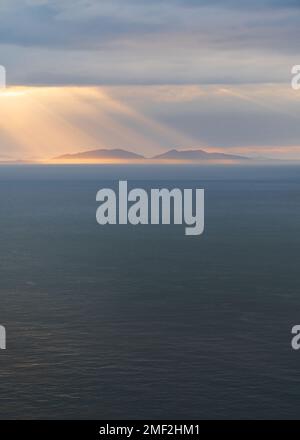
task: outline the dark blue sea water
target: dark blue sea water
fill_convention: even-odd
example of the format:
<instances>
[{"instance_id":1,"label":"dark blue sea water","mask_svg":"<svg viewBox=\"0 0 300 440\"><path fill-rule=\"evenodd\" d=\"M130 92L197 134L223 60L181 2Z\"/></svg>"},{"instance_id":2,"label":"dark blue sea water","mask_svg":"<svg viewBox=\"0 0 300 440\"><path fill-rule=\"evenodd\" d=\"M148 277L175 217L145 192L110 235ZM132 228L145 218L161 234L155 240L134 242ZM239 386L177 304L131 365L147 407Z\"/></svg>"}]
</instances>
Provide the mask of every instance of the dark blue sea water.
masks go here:
<instances>
[{"instance_id":1,"label":"dark blue sea water","mask_svg":"<svg viewBox=\"0 0 300 440\"><path fill-rule=\"evenodd\" d=\"M135 419L300 418L300 352L291 350L291 328L300 321L300 167L116 167L58 167L2 166L0 170L0 323L7 328L7 351L0 351L0 418ZM149 188L162 186L206 188L206 230L202 237L186 237L182 226L115 226L101 227L95 222L96 193L100 188L114 185L120 179L129 179L132 186Z\"/></svg>"}]
</instances>

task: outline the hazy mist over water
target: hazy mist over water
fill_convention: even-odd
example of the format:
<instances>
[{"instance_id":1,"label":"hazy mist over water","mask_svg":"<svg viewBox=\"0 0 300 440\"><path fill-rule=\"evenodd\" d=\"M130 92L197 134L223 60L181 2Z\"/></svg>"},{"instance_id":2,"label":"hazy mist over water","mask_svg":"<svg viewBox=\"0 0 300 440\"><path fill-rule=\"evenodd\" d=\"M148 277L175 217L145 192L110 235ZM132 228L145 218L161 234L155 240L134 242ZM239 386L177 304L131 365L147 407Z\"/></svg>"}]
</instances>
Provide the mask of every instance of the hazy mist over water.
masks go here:
<instances>
[{"instance_id":1,"label":"hazy mist over water","mask_svg":"<svg viewBox=\"0 0 300 440\"><path fill-rule=\"evenodd\" d=\"M0 352L0 401L2 418L141 419L214 418L299 418L298 397L300 391L299 354L291 349L291 328L299 323L300 301L299 261L300 166L239 167L159 166L107 166L0 166L0 173L0 298L1 304L0 323L7 328L7 350ZM120 179L128 179L131 186L143 188L159 187L204 188L206 193L205 234L199 237L185 237L183 226L99 226L95 220L97 191L104 187L114 187Z\"/></svg>"}]
</instances>

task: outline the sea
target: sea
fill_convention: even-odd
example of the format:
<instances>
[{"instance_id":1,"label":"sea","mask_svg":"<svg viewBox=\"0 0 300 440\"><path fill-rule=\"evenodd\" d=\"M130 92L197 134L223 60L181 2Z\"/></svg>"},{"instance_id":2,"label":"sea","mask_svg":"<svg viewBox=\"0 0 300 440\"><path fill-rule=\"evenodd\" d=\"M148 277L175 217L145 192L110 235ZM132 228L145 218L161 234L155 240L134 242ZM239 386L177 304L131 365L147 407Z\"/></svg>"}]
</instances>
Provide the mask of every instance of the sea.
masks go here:
<instances>
[{"instance_id":1,"label":"sea","mask_svg":"<svg viewBox=\"0 0 300 440\"><path fill-rule=\"evenodd\" d=\"M300 171L299 165L245 166L156 166L132 165L74 166L2 165L0 169L0 324L6 327L8 349L0 351L0 419L186 420L223 419L300 419L300 352L292 349L292 328L300 323ZM100 188L115 188L120 180L128 180L130 186L141 188L205 188L205 232L200 237L186 237L182 226L99 226L96 221L96 193Z\"/></svg>"}]
</instances>

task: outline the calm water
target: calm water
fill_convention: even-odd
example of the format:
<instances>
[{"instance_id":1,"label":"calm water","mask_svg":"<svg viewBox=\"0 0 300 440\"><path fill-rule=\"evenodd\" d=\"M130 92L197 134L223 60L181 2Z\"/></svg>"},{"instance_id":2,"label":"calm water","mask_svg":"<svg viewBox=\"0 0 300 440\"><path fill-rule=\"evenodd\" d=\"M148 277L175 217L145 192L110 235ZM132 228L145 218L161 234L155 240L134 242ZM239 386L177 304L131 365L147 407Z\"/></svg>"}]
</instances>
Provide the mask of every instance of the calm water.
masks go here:
<instances>
[{"instance_id":1,"label":"calm water","mask_svg":"<svg viewBox=\"0 0 300 440\"><path fill-rule=\"evenodd\" d=\"M0 167L0 324L5 325L8 333L8 351L0 351L0 418L94 418L98 419L179 418L300 418L300 352L293 352L290 346L292 325L300 324L300 169L296 167L243 168L153 167ZM108 187L121 178L128 178L137 187L161 186L204 187L206 191L206 229L203 237L186 238L182 227L99 227L95 220L95 193L102 187Z\"/></svg>"}]
</instances>

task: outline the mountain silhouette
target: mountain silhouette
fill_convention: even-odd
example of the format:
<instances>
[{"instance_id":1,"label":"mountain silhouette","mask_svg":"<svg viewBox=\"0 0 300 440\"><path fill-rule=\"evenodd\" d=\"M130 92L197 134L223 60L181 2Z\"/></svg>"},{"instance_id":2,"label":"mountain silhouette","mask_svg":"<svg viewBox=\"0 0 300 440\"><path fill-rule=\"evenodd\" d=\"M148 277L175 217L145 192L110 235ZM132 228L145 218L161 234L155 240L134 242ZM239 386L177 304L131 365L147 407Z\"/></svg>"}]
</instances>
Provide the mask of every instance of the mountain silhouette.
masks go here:
<instances>
[{"instance_id":1,"label":"mountain silhouette","mask_svg":"<svg viewBox=\"0 0 300 440\"><path fill-rule=\"evenodd\" d=\"M141 155L124 150L120 149L111 149L113 150L105 149L96 149L98 150L93 150L80 153L70 154L63 155L55 158L54 160L71 160L69 161L76 160L102 160L100 159L111 160L140 160L145 158Z\"/></svg>"},{"instance_id":2,"label":"mountain silhouette","mask_svg":"<svg viewBox=\"0 0 300 440\"><path fill-rule=\"evenodd\" d=\"M152 159L158 160L191 161L234 161L238 161L251 160L248 158L243 156L227 154L223 153L209 153L205 151L200 149L194 150L183 150L179 151L179 150L174 149L164 153L156 156Z\"/></svg>"},{"instance_id":3,"label":"mountain silhouette","mask_svg":"<svg viewBox=\"0 0 300 440\"><path fill-rule=\"evenodd\" d=\"M116 161L124 162L129 161L159 161L198 162L235 162L250 161L251 159L244 156L234 155L223 153L209 153L202 149L186 150L179 150L173 149L161 154L148 159L141 155L121 149L98 149L89 151L72 154L67 154L54 158L53 161L64 162L80 161L85 162L91 161L95 162Z\"/></svg>"}]
</instances>

